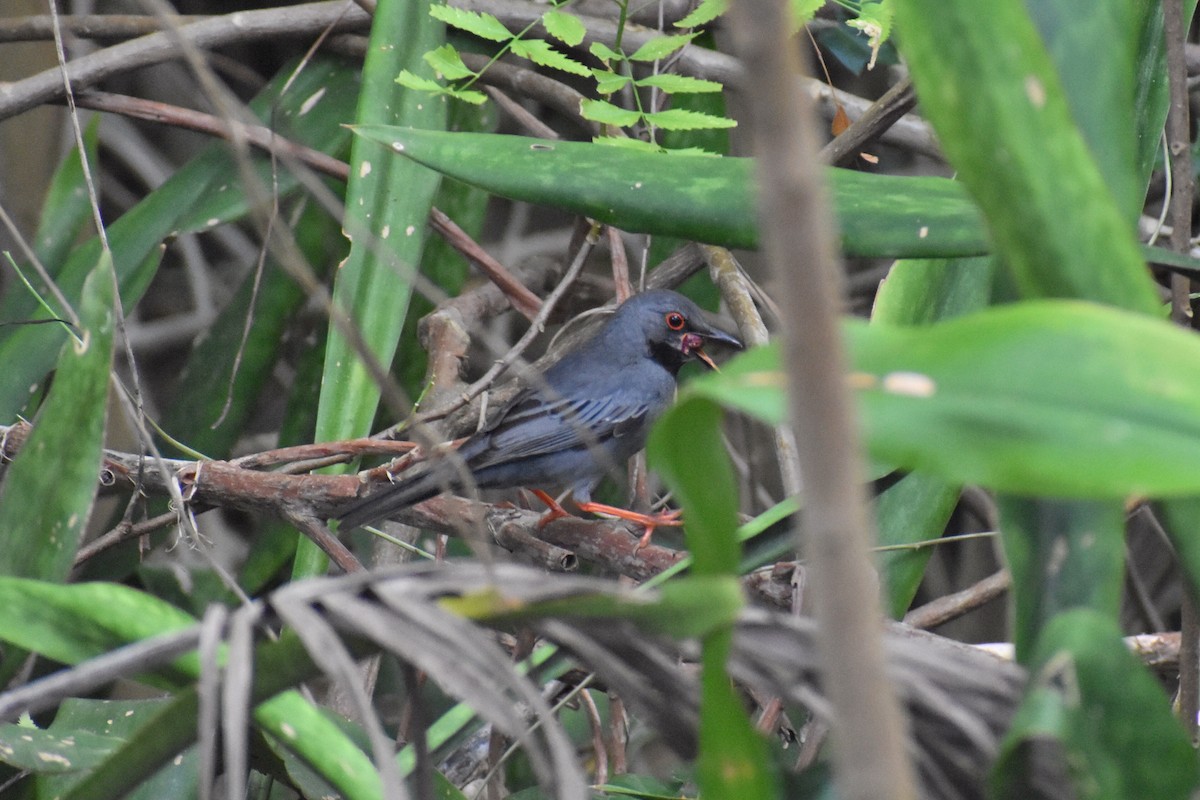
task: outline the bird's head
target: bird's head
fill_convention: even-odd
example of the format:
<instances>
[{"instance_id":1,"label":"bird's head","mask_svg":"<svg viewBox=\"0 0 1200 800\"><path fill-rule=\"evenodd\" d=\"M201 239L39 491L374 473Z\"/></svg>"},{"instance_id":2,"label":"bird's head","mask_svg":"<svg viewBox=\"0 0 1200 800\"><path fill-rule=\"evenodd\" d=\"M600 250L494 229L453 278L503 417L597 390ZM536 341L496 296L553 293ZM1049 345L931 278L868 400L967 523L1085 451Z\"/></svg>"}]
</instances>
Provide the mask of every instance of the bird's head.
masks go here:
<instances>
[{"instance_id":1,"label":"bird's head","mask_svg":"<svg viewBox=\"0 0 1200 800\"><path fill-rule=\"evenodd\" d=\"M608 324L620 330L638 333L647 345L650 356L673 374L688 360L698 359L715 369L716 365L703 348L713 342L741 349L742 344L738 338L710 323L702 310L686 297L670 290L657 290L635 295L620 306Z\"/></svg>"}]
</instances>

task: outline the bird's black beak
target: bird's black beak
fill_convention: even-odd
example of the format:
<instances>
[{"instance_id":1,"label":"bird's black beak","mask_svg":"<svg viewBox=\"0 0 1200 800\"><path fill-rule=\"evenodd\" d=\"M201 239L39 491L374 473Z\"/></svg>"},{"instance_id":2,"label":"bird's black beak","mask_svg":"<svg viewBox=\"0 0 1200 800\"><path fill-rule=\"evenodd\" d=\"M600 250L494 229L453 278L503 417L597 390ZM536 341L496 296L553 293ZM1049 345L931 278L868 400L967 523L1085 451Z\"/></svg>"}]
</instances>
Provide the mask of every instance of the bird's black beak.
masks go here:
<instances>
[{"instance_id":1,"label":"bird's black beak","mask_svg":"<svg viewBox=\"0 0 1200 800\"><path fill-rule=\"evenodd\" d=\"M698 358L715 371L719 371L718 367L710 356L703 349L706 344L714 343L727 345L739 350L743 348L742 342L734 335L713 326L705 325L701 328L700 326L685 334L681 342L681 347L685 355Z\"/></svg>"}]
</instances>

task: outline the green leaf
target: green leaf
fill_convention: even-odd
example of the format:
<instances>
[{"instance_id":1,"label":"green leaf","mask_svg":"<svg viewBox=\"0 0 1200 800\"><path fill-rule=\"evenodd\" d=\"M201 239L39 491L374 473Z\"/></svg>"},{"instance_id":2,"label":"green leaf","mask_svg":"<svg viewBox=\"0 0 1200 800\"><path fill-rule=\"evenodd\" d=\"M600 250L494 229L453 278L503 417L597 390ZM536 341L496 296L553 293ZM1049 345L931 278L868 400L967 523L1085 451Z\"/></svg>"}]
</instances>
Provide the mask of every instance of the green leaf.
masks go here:
<instances>
[{"instance_id":1,"label":"green leaf","mask_svg":"<svg viewBox=\"0 0 1200 800\"><path fill-rule=\"evenodd\" d=\"M513 38L511 32L491 13L470 11L447 5L434 5L429 8L429 15L446 24L490 41L504 42Z\"/></svg>"},{"instance_id":2,"label":"green leaf","mask_svg":"<svg viewBox=\"0 0 1200 800\"><path fill-rule=\"evenodd\" d=\"M985 307L990 303L996 261L988 256L973 259L951 260L906 260L896 262L880 286L872 311L872 323L907 326L928 324L948 320Z\"/></svg>"},{"instance_id":3,"label":"green leaf","mask_svg":"<svg viewBox=\"0 0 1200 800\"><path fill-rule=\"evenodd\" d=\"M1061 80L1071 114L1113 196L1127 219L1136 219L1145 198L1143 179L1136 176L1135 162L1134 81L1134 55L1141 26L1139 18L1150 13L1151 5L1135 3L1092 3L1087 0L1056 0L1028 5L1028 11ZM1090 45L1097 41L1109 42L1103 58L1095 58Z\"/></svg>"},{"instance_id":4,"label":"green leaf","mask_svg":"<svg viewBox=\"0 0 1200 800\"><path fill-rule=\"evenodd\" d=\"M730 0L702 0L695 9L674 24L677 28L692 28L699 27L717 18L728 10Z\"/></svg>"},{"instance_id":5,"label":"green leaf","mask_svg":"<svg viewBox=\"0 0 1200 800\"><path fill-rule=\"evenodd\" d=\"M83 287L83 299L79 310L81 330L63 348L54 382L25 445L5 473L0 490L0 574L62 581L68 576L86 527L97 489L103 448L110 371L113 359L115 278L110 253L104 252Z\"/></svg>"},{"instance_id":6,"label":"green leaf","mask_svg":"<svg viewBox=\"0 0 1200 800\"><path fill-rule=\"evenodd\" d=\"M1027 663L1043 629L1053 617L1064 611L1077 608L1088 608L1113 620L1118 617L1125 576L1125 515L1122 503L1116 499L1104 502L1015 497L1001 495L997 500L1000 513L1000 527L1005 557L1013 578L1013 607L1012 636L1018 662Z\"/></svg>"},{"instance_id":7,"label":"green leaf","mask_svg":"<svg viewBox=\"0 0 1200 800\"><path fill-rule=\"evenodd\" d=\"M612 94L624 88L632 79L628 76L617 73L610 70L592 69L591 74L595 78L597 93L607 96Z\"/></svg>"},{"instance_id":8,"label":"green leaf","mask_svg":"<svg viewBox=\"0 0 1200 800\"><path fill-rule=\"evenodd\" d=\"M660 36L650 39L629 56L629 60L634 61L651 62L665 58L688 45L699 34L691 33Z\"/></svg>"},{"instance_id":9,"label":"green leaf","mask_svg":"<svg viewBox=\"0 0 1200 800\"><path fill-rule=\"evenodd\" d=\"M0 761L16 768L36 773L50 773L79 771L85 769L113 751L117 743L112 738L85 730L79 730L64 734L12 724L0 725Z\"/></svg>"},{"instance_id":10,"label":"green leaf","mask_svg":"<svg viewBox=\"0 0 1200 800\"><path fill-rule=\"evenodd\" d=\"M652 430L647 449L648 458L669 484L682 506L694 577L735 583L740 560L740 545L736 536L738 496L733 467L724 446L721 429L722 411L715 402L695 395L670 409ZM771 769L766 740L752 727L740 697L725 669L733 632L727 624L708 633L702 638L699 753L696 768L703 797L725 799L772 798L778 796L777 777Z\"/></svg>"},{"instance_id":11,"label":"green leaf","mask_svg":"<svg viewBox=\"0 0 1200 800\"><path fill-rule=\"evenodd\" d=\"M782 796L778 775L774 772L766 739L751 723L739 691L727 673L725 666L732 640L731 629L708 635L702 642L699 748L696 769L701 796L707 800L773 800Z\"/></svg>"},{"instance_id":12,"label":"green leaf","mask_svg":"<svg viewBox=\"0 0 1200 800\"><path fill-rule=\"evenodd\" d=\"M645 118L648 123L664 129L675 130L692 130L737 127L737 121L725 117L717 116L700 112L681 109L669 109L663 111L646 114Z\"/></svg>"},{"instance_id":13,"label":"green leaf","mask_svg":"<svg viewBox=\"0 0 1200 800\"><path fill-rule=\"evenodd\" d=\"M720 92L725 88L720 82L699 79L687 76L670 73L660 73L640 79L635 82L639 87L656 87L670 93L697 93Z\"/></svg>"},{"instance_id":14,"label":"green leaf","mask_svg":"<svg viewBox=\"0 0 1200 800\"><path fill-rule=\"evenodd\" d=\"M693 395L708 398L726 407L738 410L771 424L784 424L788 411L786 396L786 379L780 366L778 345L757 347L736 356L723 365L720 372L702 375L690 381L680 393L679 406Z\"/></svg>"},{"instance_id":15,"label":"green leaf","mask_svg":"<svg viewBox=\"0 0 1200 800\"><path fill-rule=\"evenodd\" d=\"M295 316L309 297L272 257L267 257L253 310L249 305L255 291L256 275L250 273L211 325L207 334L196 341L173 389L175 400L165 409L162 427L169 435L212 458L227 458L237 440L246 434L246 423L258 409L264 390L273 385L274 368L287 345L287 330L296 323ZM338 222L316 203L308 203L293 228L300 251L318 279L323 279L345 255L345 240L341 236ZM243 347L242 339L247 314L254 318ZM304 441L312 441L310 429Z\"/></svg>"},{"instance_id":16,"label":"green leaf","mask_svg":"<svg viewBox=\"0 0 1200 800\"><path fill-rule=\"evenodd\" d=\"M638 122L641 117L639 112L622 108L606 101L585 99L580 102L581 112L584 118L603 124L624 127L630 126Z\"/></svg>"},{"instance_id":17,"label":"green leaf","mask_svg":"<svg viewBox=\"0 0 1200 800\"><path fill-rule=\"evenodd\" d=\"M49 582L19 578L0 578L0 639L62 663L75 664L100 655L130 642L189 627L196 623L193 617L152 596L117 584L97 583L58 585ZM177 678L182 681L184 674L196 674L199 661L192 655L182 657L175 664Z\"/></svg>"},{"instance_id":18,"label":"green leaf","mask_svg":"<svg viewBox=\"0 0 1200 800\"><path fill-rule=\"evenodd\" d=\"M1132 222L1122 208L1129 198L1116 198L1073 118L1064 88L1023 3L960 4L926 0L899 0L897 7L898 22L904 31L902 45L925 113L937 130L947 156L984 211L997 247L1022 294L1029 296L1084 297L1149 313L1156 311L1159 298L1138 253ZM1124 177L1116 190L1129 185Z\"/></svg>"},{"instance_id":19,"label":"green leaf","mask_svg":"<svg viewBox=\"0 0 1200 800\"><path fill-rule=\"evenodd\" d=\"M624 60L624 55L617 51L613 50L601 42L592 42L589 46L589 53L606 64L614 60L619 61Z\"/></svg>"},{"instance_id":20,"label":"green leaf","mask_svg":"<svg viewBox=\"0 0 1200 800\"><path fill-rule=\"evenodd\" d=\"M594 143L602 146L648 153L663 154L663 148L655 143L628 136L598 136L593 139Z\"/></svg>"},{"instance_id":21,"label":"green leaf","mask_svg":"<svg viewBox=\"0 0 1200 800\"><path fill-rule=\"evenodd\" d=\"M671 408L654 427L647 448L649 459L673 490L684 511L685 528L696 575L736 575L740 554L740 546L736 538L738 499L733 470L721 436L720 425L722 414L720 407L710 399L694 396Z\"/></svg>"},{"instance_id":22,"label":"green leaf","mask_svg":"<svg viewBox=\"0 0 1200 800\"><path fill-rule=\"evenodd\" d=\"M10 746L26 768L38 774L37 785L41 796L64 797L88 772L114 753L141 727L151 722L154 714L167 702L162 699L140 700L97 700L68 698L60 706L50 727L44 731L14 726L1 752ZM194 797L198 782L198 752L192 748L128 794L129 800L158 800L163 797Z\"/></svg>"},{"instance_id":23,"label":"green leaf","mask_svg":"<svg viewBox=\"0 0 1200 800\"><path fill-rule=\"evenodd\" d=\"M424 54L423 58L441 77L452 81L475 76L475 72L466 66L457 50L451 44L445 44ZM401 75L405 74L408 70L402 70Z\"/></svg>"},{"instance_id":24,"label":"green leaf","mask_svg":"<svg viewBox=\"0 0 1200 800\"><path fill-rule=\"evenodd\" d=\"M34 250L42 264L53 275L62 264L83 227L91 220L90 199L86 191L79 151L73 148L64 158L53 176L40 214L38 228L33 244ZM90 120L84 133L84 143L89 164L97 163L99 127L103 115L96 115ZM3 304L0 318L12 319L20 315Z\"/></svg>"},{"instance_id":25,"label":"green leaf","mask_svg":"<svg viewBox=\"0 0 1200 800\"><path fill-rule=\"evenodd\" d=\"M737 578L732 575L709 575L693 574L665 584L654 593L628 595L580 592L566 597L523 603L490 590L443 598L438 604L455 614L490 625L505 625L555 617L578 619L600 618L631 620L644 630L678 639L695 638L730 627L745 604L744 594Z\"/></svg>"},{"instance_id":26,"label":"green leaf","mask_svg":"<svg viewBox=\"0 0 1200 800\"><path fill-rule=\"evenodd\" d=\"M548 34L553 37L572 47L579 45L585 38L587 31L581 20L575 15L555 9L546 12L542 18L542 22Z\"/></svg>"},{"instance_id":27,"label":"green leaf","mask_svg":"<svg viewBox=\"0 0 1200 800\"><path fill-rule=\"evenodd\" d=\"M479 106L487 102L487 95L479 91L463 89L448 88L443 92L448 96L475 106Z\"/></svg>"},{"instance_id":28,"label":"green leaf","mask_svg":"<svg viewBox=\"0 0 1200 800\"><path fill-rule=\"evenodd\" d=\"M886 591L887 606L892 616L899 618L906 612L923 578L926 565L934 551L932 547L902 547L940 538L959 497L960 485L938 476L913 471L881 494L876 500L877 542L885 550L878 555L877 560ZM895 262L879 289L872 311L872 324L923 325L954 318L986 307L990 299L994 261L991 257L957 260L904 260Z\"/></svg>"},{"instance_id":29,"label":"green leaf","mask_svg":"<svg viewBox=\"0 0 1200 800\"><path fill-rule=\"evenodd\" d=\"M814 17L816 13L825 4L824 0L789 0L789 8L791 15L791 20L795 30L798 30L805 25Z\"/></svg>"},{"instance_id":30,"label":"green leaf","mask_svg":"<svg viewBox=\"0 0 1200 800\"><path fill-rule=\"evenodd\" d=\"M404 68L395 79L398 84L418 91L422 91L434 93L441 93L446 91L446 87L442 84L434 80L417 75Z\"/></svg>"},{"instance_id":31,"label":"green leaf","mask_svg":"<svg viewBox=\"0 0 1200 800\"><path fill-rule=\"evenodd\" d=\"M1200 339L1163 321L1084 303L1040 301L994 309L925 328L908 330L852 325L849 329L861 382L870 386L860 394L873 455L890 463L933 471L949 478L1037 496L1122 497L1129 494L1176 495L1200 489L1200 465L1193 441L1200 433L1200 381L1185 364L1200 366Z\"/></svg>"},{"instance_id":32,"label":"green leaf","mask_svg":"<svg viewBox=\"0 0 1200 800\"><path fill-rule=\"evenodd\" d=\"M1031 301L990 309L918 329L847 322L846 330L870 454L881 462L940 475L949 480L1042 497L1121 498L1131 495L1177 496L1200 492L1200 338L1163 320L1078 301ZM776 347L750 351L731 360L720 373L692 380L683 394L698 393L778 425L785 417L784 382Z\"/></svg>"},{"instance_id":33,"label":"green leaf","mask_svg":"<svg viewBox=\"0 0 1200 800\"><path fill-rule=\"evenodd\" d=\"M67 664L77 664L127 644L196 625L195 619L158 598L118 584L94 583L61 585L17 578L0 578L0 639ZM255 696L265 701L254 710L255 720L261 727L307 762L346 796L364 800L379 797L379 777L368 757L316 708L296 692L281 691L317 673L293 634L285 634L280 641L261 645L255 657ZM140 775L156 773L160 766L195 740L197 704L194 688L184 689L88 778L84 793L119 782L124 786L136 785ZM191 652L150 678L153 684L173 688L193 682L201 668L196 654Z\"/></svg>"},{"instance_id":34,"label":"green leaf","mask_svg":"<svg viewBox=\"0 0 1200 800\"><path fill-rule=\"evenodd\" d=\"M753 197L753 161L749 159L678 156L670 158L635 152L619 152L591 143L557 142L521 137L424 131L384 126L359 126L354 132L381 142L412 159L452 177L509 198L552 205L608 223L625 230L673 236L732 247L757 247L757 222ZM878 257L979 255L989 248L979 215L960 184L945 179L888 176L833 169L828 174L838 214L843 246L848 255Z\"/></svg>"},{"instance_id":35,"label":"green leaf","mask_svg":"<svg viewBox=\"0 0 1200 800\"><path fill-rule=\"evenodd\" d=\"M384 369L391 364L403 326L426 238L428 216L440 176L419 165L394 158L378 143L355 137L351 155L350 179L346 191L344 229L350 241L350 253L336 271L332 300L347 314L361 333L361 341ZM381 3L374 16L356 117L359 123L391 123L436 128L445 126L447 102L396 84L392 77L421 65L423 54L443 43L444 32L427 0ZM328 336L314 440L331 441L369 435L379 403L381 390L346 334L332 325ZM328 563L325 554L305 536L299 538L293 575L297 577L324 573Z\"/></svg>"},{"instance_id":36,"label":"green leaf","mask_svg":"<svg viewBox=\"0 0 1200 800\"><path fill-rule=\"evenodd\" d=\"M1047 737L1060 742L1079 798L1152 798L1159 800L1185 800L1200 784L1196 757L1184 732L1171 713L1169 702L1160 685L1128 651L1115 624L1096 612L1084 609L1062 613L1049 622L1037 641L1029 689L1006 738L991 781L992 797L1031 797L1032 770L1026 743L1045 748Z\"/></svg>"},{"instance_id":37,"label":"green leaf","mask_svg":"<svg viewBox=\"0 0 1200 800\"><path fill-rule=\"evenodd\" d=\"M514 41L510 48L512 53L519 56L530 60L537 64L584 77L589 77L593 74L589 68L553 48L551 44L543 40L536 39Z\"/></svg>"}]
</instances>

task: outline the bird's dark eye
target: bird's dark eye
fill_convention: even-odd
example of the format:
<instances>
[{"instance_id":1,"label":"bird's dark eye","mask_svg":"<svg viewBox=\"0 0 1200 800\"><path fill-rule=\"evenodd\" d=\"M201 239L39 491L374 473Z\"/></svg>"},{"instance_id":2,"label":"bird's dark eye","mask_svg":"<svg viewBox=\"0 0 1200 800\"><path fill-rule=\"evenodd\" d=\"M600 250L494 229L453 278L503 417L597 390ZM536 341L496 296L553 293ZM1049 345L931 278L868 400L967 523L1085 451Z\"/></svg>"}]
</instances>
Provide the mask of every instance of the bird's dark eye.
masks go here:
<instances>
[{"instance_id":1,"label":"bird's dark eye","mask_svg":"<svg viewBox=\"0 0 1200 800\"><path fill-rule=\"evenodd\" d=\"M680 312L668 312L665 316L665 320L668 327L672 330L677 331L681 330L685 327L686 321L685 317Z\"/></svg>"}]
</instances>

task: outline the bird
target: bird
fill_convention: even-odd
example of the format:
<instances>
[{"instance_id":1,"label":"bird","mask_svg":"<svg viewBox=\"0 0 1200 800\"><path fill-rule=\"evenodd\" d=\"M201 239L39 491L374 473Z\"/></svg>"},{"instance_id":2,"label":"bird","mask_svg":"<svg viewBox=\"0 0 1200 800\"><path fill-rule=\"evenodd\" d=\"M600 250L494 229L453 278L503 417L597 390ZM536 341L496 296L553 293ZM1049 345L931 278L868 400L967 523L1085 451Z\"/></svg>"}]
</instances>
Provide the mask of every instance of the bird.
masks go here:
<instances>
[{"instance_id":1,"label":"bird","mask_svg":"<svg viewBox=\"0 0 1200 800\"><path fill-rule=\"evenodd\" d=\"M712 343L742 348L739 338L709 323L696 303L672 290L653 290L634 295L621 304L598 330L533 379L480 430L464 440L451 456L435 457L400 474L394 482L354 502L336 516L343 531L378 522L446 490L462 491L470 480L478 489L528 487L550 508L538 525L569 514L541 486L567 487L580 511L629 520L646 528L638 548L648 543L655 526L679 524L679 512L644 514L591 501L591 493L602 479L644 447L652 424L673 402L680 367L695 359L717 368L703 346Z\"/></svg>"}]
</instances>

